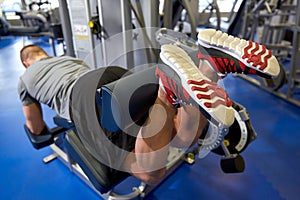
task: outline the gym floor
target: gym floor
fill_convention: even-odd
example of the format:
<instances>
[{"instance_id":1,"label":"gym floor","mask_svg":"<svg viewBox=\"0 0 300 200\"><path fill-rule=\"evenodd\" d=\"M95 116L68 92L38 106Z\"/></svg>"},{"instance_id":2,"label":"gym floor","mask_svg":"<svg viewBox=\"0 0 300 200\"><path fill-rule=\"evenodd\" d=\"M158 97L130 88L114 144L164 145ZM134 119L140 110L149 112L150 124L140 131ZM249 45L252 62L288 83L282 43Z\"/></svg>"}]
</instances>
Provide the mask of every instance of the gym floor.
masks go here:
<instances>
[{"instance_id":1,"label":"gym floor","mask_svg":"<svg viewBox=\"0 0 300 200\"><path fill-rule=\"evenodd\" d=\"M220 157L214 154L210 154L202 160L198 159L194 165L183 164L177 170L146 198L160 200L211 199L233 200L246 199L252 200L263 199L277 200L282 199L294 200L299 199L300 193L300 139L300 108L274 96L239 78L229 75L224 81L225 87L231 98L245 106L250 114L252 124L258 134L258 138L242 154L245 159L246 165L245 172L240 174L224 174L221 170L219 165ZM87 186L60 161L55 160L47 164L42 163L43 158L52 152L49 147L37 151L32 147L23 130L24 118L17 92L18 77L23 73L24 69L19 60L19 52L23 44L22 38L0 38L0 124L0 199L75 199L99 199L96 193ZM52 117L56 114L47 107L43 107L46 121L49 126L53 126ZM34 42L40 45L52 54L51 46L42 41L25 39L25 44ZM128 184L123 184L119 189L125 191ZM57 46L58 55L61 48ZM136 181L128 179L130 183Z\"/></svg>"}]
</instances>

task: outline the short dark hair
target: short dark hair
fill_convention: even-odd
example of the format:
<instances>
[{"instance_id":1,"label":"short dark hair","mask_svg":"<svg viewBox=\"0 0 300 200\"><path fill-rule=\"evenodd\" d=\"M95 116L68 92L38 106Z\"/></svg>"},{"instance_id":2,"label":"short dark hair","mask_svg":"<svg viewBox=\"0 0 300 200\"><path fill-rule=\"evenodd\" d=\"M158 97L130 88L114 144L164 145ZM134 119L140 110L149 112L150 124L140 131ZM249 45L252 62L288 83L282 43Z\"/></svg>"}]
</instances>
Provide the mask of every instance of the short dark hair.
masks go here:
<instances>
[{"instance_id":1,"label":"short dark hair","mask_svg":"<svg viewBox=\"0 0 300 200\"><path fill-rule=\"evenodd\" d=\"M48 55L42 48L37 45L33 44L25 46L20 50L20 58L22 62L28 59L29 58L34 57L38 55L45 54L43 55Z\"/></svg>"}]
</instances>

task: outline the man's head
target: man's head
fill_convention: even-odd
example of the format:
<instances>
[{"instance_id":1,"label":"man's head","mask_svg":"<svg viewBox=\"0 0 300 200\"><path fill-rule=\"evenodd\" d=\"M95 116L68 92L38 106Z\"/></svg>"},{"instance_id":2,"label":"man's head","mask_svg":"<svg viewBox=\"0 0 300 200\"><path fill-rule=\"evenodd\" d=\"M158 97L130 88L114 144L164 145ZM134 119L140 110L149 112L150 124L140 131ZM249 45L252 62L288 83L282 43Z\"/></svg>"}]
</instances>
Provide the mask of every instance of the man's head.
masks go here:
<instances>
[{"instance_id":1,"label":"man's head","mask_svg":"<svg viewBox=\"0 0 300 200\"><path fill-rule=\"evenodd\" d=\"M36 45L35 45L31 44L33 45L28 45L22 48L20 52L20 58L23 65L27 68L36 61L41 59L49 57L49 56L43 49Z\"/></svg>"}]
</instances>

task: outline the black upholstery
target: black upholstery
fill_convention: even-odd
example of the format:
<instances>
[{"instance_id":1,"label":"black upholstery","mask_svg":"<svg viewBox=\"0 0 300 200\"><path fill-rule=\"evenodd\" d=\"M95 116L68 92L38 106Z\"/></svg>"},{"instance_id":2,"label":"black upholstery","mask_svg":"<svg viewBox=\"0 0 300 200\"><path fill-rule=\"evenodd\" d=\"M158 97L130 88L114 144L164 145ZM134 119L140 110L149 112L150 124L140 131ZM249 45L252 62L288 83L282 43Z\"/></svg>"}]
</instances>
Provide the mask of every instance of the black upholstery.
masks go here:
<instances>
[{"instance_id":1,"label":"black upholstery","mask_svg":"<svg viewBox=\"0 0 300 200\"><path fill-rule=\"evenodd\" d=\"M46 146L48 146L54 142L53 139L53 138L50 132L47 133L42 135L36 135L32 133L31 132L25 124L24 127L26 133L28 137L28 138L35 149L40 149Z\"/></svg>"},{"instance_id":2,"label":"black upholstery","mask_svg":"<svg viewBox=\"0 0 300 200\"><path fill-rule=\"evenodd\" d=\"M129 176L129 174L121 171L115 170L101 163L92 156L83 145L78 136L72 131L66 135L66 139L64 144L72 158L75 162L79 164L79 165L85 173L97 191L101 193L105 193L112 189L116 185Z\"/></svg>"},{"instance_id":3,"label":"black upholstery","mask_svg":"<svg viewBox=\"0 0 300 200\"><path fill-rule=\"evenodd\" d=\"M127 72L127 70L117 67L110 67L99 69L89 72L80 78L74 86L72 98L72 113L73 123L57 116L53 120L67 134L63 137L63 144L71 158L79 165L91 182L97 191L101 193L106 193L131 174L120 171L116 168L111 167L115 160L122 160L120 153L127 156L126 152L131 152L135 142L135 137L121 132L122 128L135 124L142 124L147 116L148 110L153 104L156 98L158 86L155 74L155 67L150 68L133 74ZM105 143L96 143L105 139L110 138L111 142L117 141L115 145L122 150L118 151L114 155L111 151L107 155L111 157L115 156L109 164L101 162L101 156L97 157L98 153L105 150ZM36 149L52 144L54 135L51 133L35 137L25 126L25 130L33 145ZM101 88L100 96L95 89ZM111 131L112 135L107 135L107 129ZM99 119L105 128L103 129L99 123ZM129 130L136 130L134 125Z\"/></svg>"},{"instance_id":4,"label":"black upholstery","mask_svg":"<svg viewBox=\"0 0 300 200\"><path fill-rule=\"evenodd\" d=\"M142 125L150 107L152 106L156 98L158 87L158 83L155 74L155 67L152 67L145 70L138 72L126 77L108 84L101 86L102 106L102 112L101 123L103 127L113 132L120 132L134 123L136 123L141 126Z\"/></svg>"},{"instance_id":5,"label":"black upholstery","mask_svg":"<svg viewBox=\"0 0 300 200\"><path fill-rule=\"evenodd\" d=\"M130 175L127 173L112 169L109 167L101 163L92 156L84 146L80 140L76 133L76 129L73 123L65 119L55 115L54 119L54 123L59 126L61 126L67 129L66 135L63 142L64 146L67 150L69 155L72 159L74 161L79 165L89 179L96 190L103 194L109 191L116 185Z\"/></svg>"},{"instance_id":6,"label":"black upholstery","mask_svg":"<svg viewBox=\"0 0 300 200\"><path fill-rule=\"evenodd\" d=\"M33 134L25 124L24 127L24 128L29 140L35 149L40 149L47 146L52 145L50 144L54 143L54 137L57 135L66 131L66 128L60 127L55 127L49 130L48 129L46 126L40 135Z\"/></svg>"},{"instance_id":7,"label":"black upholstery","mask_svg":"<svg viewBox=\"0 0 300 200\"><path fill-rule=\"evenodd\" d=\"M68 131L65 138L64 145L72 159L78 164L87 176L95 188L101 193L105 193L129 175L128 173L122 172L111 168L109 164L100 162L99 156L97 157L98 153L104 150L105 148L103 143L97 143L97 141L104 139L108 140L106 133L100 126L99 121L99 116L102 113L98 113L98 107L101 107L101 97L96 90L103 85L119 79L124 76L131 73L126 70L127 69L112 66L107 68L101 68L88 72L77 81L73 89L72 102L72 116L76 129L73 131ZM94 133L90 131L94 129Z\"/></svg>"},{"instance_id":8,"label":"black upholstery","mask_svg":"<svg viewBox=\"0 0 300 200\"><path fill-rule=\"evenodd\" d=\"M102 155L101 153L110 148L108 140L101 143L100 141L105 141L105 137L112 137L107 135L107 128L113 134L111 142L113 142L115 136L122 138L130 143L128 148L121 143L120 149L127 148L119 151L121 155L125 151L130 151L132 143L131 136L121 133L121 129L132 124L132 122L143 123L145 115L147 115L148 110L156 98L158 86L155 74L155 67L131 74L120 68L116 67L109 67L106 69L98 69L93 72L86 74L78 80L74 87L72 98L72 112L76 130L67 133L65 144L71 157L77 162L97 190L104 194L129 175L127 172L118 171L118 168L110 167L115 163L105 163L101 162ZM111 160L123 159L120 154L111 152L110 157ZM101 88L100 96L97 95L96 88ZM130 113L130 119L125 119L128 117L127 112ZM101 123L101 128L99 124L99 118ZM84 88L89 88L89 90L84 90ZM101 107L98 111L97 107ZM97 106L96 104L102 104Z\"/></svg>"},{"instance_id":9,"label":"black upholstery","mask_svg":"<svg viewBox=\"0 0 300 200\"><path fill-rule=\"evenodd\" d=\"M55 116L53 119L54 122L57 126L66 128L67 130L75 128L74 122L73 124L72 122L58 116Z\"/></svg>"}]
</instances>

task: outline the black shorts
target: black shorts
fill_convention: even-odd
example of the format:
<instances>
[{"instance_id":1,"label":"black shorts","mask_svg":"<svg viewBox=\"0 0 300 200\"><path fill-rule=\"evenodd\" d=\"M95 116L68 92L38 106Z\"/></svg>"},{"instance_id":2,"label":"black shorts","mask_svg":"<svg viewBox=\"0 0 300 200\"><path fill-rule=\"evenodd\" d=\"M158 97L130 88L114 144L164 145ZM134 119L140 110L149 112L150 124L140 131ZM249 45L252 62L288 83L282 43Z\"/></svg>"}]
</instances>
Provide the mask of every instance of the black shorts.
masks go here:
<instances>
[{"instance_id":1,"label":"black shorts","mask_svg":"<svg viewBox=\"0 0 300 200\"><path fill-rule=\"evenodd\" d=\"M128 70L118 67L109 67L105 68L101 68L91 71L80 77L74 86L72 94L72 101L71 105L72 115L72 119L75 125L77 134L84 146L91 154L94 157L100 162L114 169L122 170L122 166L128 154L134 149L135 143L135 137L129 134L123 132L115 133L109 131L101 126L99 122L100 117L99 106L96 102L97 89L103 85L119 79L129 73Z\"/></svg>"},{"instance_id":2,"label":"black shorts","mask_svg":"<svg viewBox=\"0 0 300 200\"><path fill-rule=\"evenodd\" d=\"M126 76L132 73L125 69L118 67L109 67L98 69L87 73L78 79L73 89L72 98L72 117L79 137L86 149L100 162L114 169L123 170L124 161L130 152L131 153L135 146L136 135L147 118L149 109L156 100L158 87L158 82L155 73L155 67L149 68L135 73L131 76ZM117 117L111 114L112 110L117 110ZM100 95L98 89L103 85ZM115 97L111 99L106 100L106 97ZM109 93L105 92L106 88ZM125 114L130 113L130 116Z\"/></svg>"}]
</instances>

